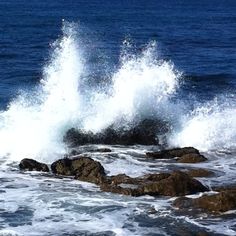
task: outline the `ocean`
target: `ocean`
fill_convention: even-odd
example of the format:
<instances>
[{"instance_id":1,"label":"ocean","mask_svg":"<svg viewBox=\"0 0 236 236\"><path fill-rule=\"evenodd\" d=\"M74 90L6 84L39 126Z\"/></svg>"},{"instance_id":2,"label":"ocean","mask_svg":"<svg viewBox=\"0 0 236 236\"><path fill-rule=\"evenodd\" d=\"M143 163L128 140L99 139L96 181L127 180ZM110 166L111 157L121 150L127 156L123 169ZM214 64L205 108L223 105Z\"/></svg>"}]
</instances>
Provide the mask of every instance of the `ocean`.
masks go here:
<instances>
[{"instance_id":1,"label":"ocean","mask_svg":"<svg viewBox=\"0 0 236 236\"><path fill-rule=\"evenodd\" d=\"M236 2L232 0L195 1L171 0L147 1L67 0L33 1L19 0L0 0L0 7L0 235L8 236L13 235L36 236L45 235L128 235L183 235L183 231L189 235L194 235L200 231L205 231L212 235L236 235L236 212L232 211L218 216L205 213L197 214L176 211L171 204L175 198L145 196L134 197L102 192L99 187L93 184L36 172L19 172L18 164L22 158L32 158L49 164L69 153L71 149L63 140L68 129L75 128L85 132L100 133L109 126L129 128L141 120L149 119L158 120L168 123L168 132L157 137L167 148L192 146L198 149L208 158L207 162L196 164L184 164L146 159L144 153L161 147L150 145L119 145L89 144L77 147L80 152L102 163L109 175L124 173L133 177L181 168L191 168L196 167L207 168L215 172L215 176L210 178L197 178L209 187L235 184L236 170ZM102 153L93 151L101 147L111 148L112 153Z\"/></svg>"}]
</instances>

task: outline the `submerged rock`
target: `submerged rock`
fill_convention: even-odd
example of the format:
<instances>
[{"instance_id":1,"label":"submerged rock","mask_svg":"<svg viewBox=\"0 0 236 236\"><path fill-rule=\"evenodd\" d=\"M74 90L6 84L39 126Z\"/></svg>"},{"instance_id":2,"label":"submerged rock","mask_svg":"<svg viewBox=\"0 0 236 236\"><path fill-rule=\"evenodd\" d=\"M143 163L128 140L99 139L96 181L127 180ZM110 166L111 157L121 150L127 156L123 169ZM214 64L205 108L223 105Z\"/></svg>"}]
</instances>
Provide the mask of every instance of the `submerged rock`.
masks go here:
<instances>
[{"instance_id":1,"label":"submerged rock","mask_svg":"<svg viewBox=\"0 0 236 236\"><path fill-rule=\"evenodd\" d=\"M148 152L147 151L146 156L154 159L171 159L177 157L181 157L188 154L188 155L193 154L200 155L199 151L196 149L192 147L186 147L182 148L178 148L163 150L155 152Z\"/></svg>"},{"instance_id":2,"label":"submerged rock","mask_svg":"<svg viewBox=\"0 0 236 236\"><path fill-rule=\"evenodd\" d=\"M173 203L174 206L178 208L184 209L185 208L200 208L206 210L210 212L217 212L215 213L223 212L236 209L236 189L232 190L229 190L223 191L219 193L211 195L205 195L195 199L184 197L176 199Z\"/></svg>"},{"instance_id":3,"label":"submerged rock","mask_svg":"<svg viewBox=\"0 0 236 236\"><path fill-rule=\"evenodd\" d=\"M112 150L108 148L100 148L93 150L96 152L102 152L107 153L112 152Z\"/></svg>"},{"instance_id":4,"label":"submerged rock","mask_svg":"<svg viewBox=\"0 0 236 236\"><path fill-rule=\"evenodd\" d=\"M98 162L88 157L75 157L74 159L64 158L52 163L51 168L53 173L60 175L73 176L77 179L80 180L94 183L98 184L102 182L104 177L105 177L105 171L102 165Z\"/></svg>"},{"instance_id":5,"label":"submerged rock","mask_svg":"<svg viewBox=\"0 0 236 236\"><path fill-rule=\"evenodd\" d=\"M37 162L36 160L30 159L24 158L26 159L21 160L20 165L19 163L19 168L22 170L36 171L49 172L49 169L47 165L43 163Z\"/></svg>"},{"instance_id":6,"label":"submerged rock","mask_svg":"<svg viewBox=\"0 0 236 236\"><path fill-rule=\"evenodd\" d=\"M66 135L64 137L64 142L68 144L69 146L74 147L81 145L88 144L109 144L132 145L136 144L151 145L155 145L160 144L158 140L157 135L166 133L168 130L168 126L167 122L148 119L142 121L129 127L126 126L122 127L116 127L114 124L99 133L85 132L81 130L77 130L73 128L67 131Z\"/></svg>"}]
</instances>

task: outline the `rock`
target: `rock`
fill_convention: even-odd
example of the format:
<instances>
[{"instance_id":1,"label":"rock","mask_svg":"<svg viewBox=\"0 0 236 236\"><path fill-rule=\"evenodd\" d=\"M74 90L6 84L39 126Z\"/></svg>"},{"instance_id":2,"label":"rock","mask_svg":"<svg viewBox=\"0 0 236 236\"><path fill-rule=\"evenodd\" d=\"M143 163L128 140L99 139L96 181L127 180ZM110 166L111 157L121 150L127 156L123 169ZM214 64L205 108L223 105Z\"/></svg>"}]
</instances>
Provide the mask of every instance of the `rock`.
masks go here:
<instances>
[{"instance_id":1,"label":"rock","mask_svg":"<svg viewBox=\"0 0 236 236\"><path fill-rule=\"evenodd\" d=\"M212 190L218 192L228 191L228 190L232 191L236 191L236 184L234 183L235 184L231 184L226 186L222 186L212 187Z\"/></svg>"},{"instance_id":2,"label":"rock","mask_svg":"<svg viewBox=\"0 0 236 236\"><path fill-rule=\"evenodd\" d=\"M82 130L78 130L74 128L70 128L66 133L66 134L63 139L65 143L66 143L72 147L76 147L76 146L88 144L96 144L96 136L91 132L83 132Z\"/></svg>"},{"instance_id":3,"label":"rock","mask_svg":"<svg viewBox=\"0 0 236 236\"><path fill-rule=\"evenodd\" d=\"M49 169L47 165L43 163L37 162L36 160L30 159L24 158L26 159L21 160L20 165L19 163L19 168L22 170L36 171L49 172Z\"/></svg>"},{"instance_id":4,"label":"rock","mask_svg":"<svg viewBox=\"0 0 236 236\"><path fill-rule=\"evenodd\" d=\"M175 225L175 230L174 228L175 234L175 236L210 236L207 232L202 229L196 228L198 229L196 229L192 227L191 226L187 228L188 227L186 227L181 224L177 225Z\"/></svg>"},{"instance_id":5,"label":"rock","mask_svg":"<svg viewBox=\"0 0 236 236\"><path fill-rule=\"evenodd\" d=\"M199 151L196 149L192 147L186 147L182 148L177 148L164 150L156 152L148 152L147 151L146 156L156 159L171 159L177 157L181 157L187 154L199 154Z\"/></svg>"},{"instance_id":6,"label":"rock","mask_svg":"<svg viewBox=\"0 0 236 236\"><path fill-rule=\"evenodd\" d=\"M215 175L214 172L210 171L211 170L204 169L198 168L200 169L193 169L189 170L186 172L189 176L194 177L211 177Z\"/></svg>"},{"instance_id":7,"label":"rock","mask_svg":"<svg viewBox=\"0 0 236 236\"><path fill-rule=\"evenodd\" d=\"M208 188L204 186L198 181L192 178L187 174L183 172L179 171L175 171L167 178L162 179L159 181L144 185L143 187L144 189L144 193L150 195L155 195L176 196L180 196L197 193L197 192L201 192L208 191Z\"/></svg>"},{"instance_id":8,"label":"rock","mask_svg":"<svg viewBox=\"0 0 236 236\"><path fill-rule=\"evenodd\" d=\"M75 147L80 145L89 144L109 144L132 145L136 144L151 145L158 145L159 143L157 136L159 134L165 134L168 130L168 126L167 122L154 120L150 119L145 119L132 126L128 127L124 125L119 127L112 125L103 130L101 133L84 132L81 130L77 130L73 128L67 131L66 135L65 135L63 140L71 147Z\"/></svg>"},{"instance_id":9,"label":"rock","mask_svg":"<svg viewBox=\"0 0 236 236\"><path fill-rule=\"evenodd\" d=\"M177 161L180 163L196 163L203 162L207 160L207 158L206 158L202 155L194 153L189 153L191 154L186 154L180 157L179 157Z\"/></svg>"},{"instance_id":10,"label":"rock","mask_svg":"<svg viewBox=\"0 0 236 236\"><path fill-rule=\"evenodd\" d=\"M75 176L75 179L94 183L98 184L102 182L104 177L105 177L105 171L102 165L98 162L88 157L77 157L73 159L66 158L62 159L61 159L55 162L51 165L52 172L59 175L74 176Z\"/></svg>"},{"instance_id":11,"label":"rock","mask_svg":"<svg viewBox=\"0 0 236 236\"><path fill-rule=\"evenodd\" d=\"M194 193L207 191L209 190L198 181L192 178L184 172L176 171L170 174L168 173L152 174L137 178L132 178L128 176L124 175L119 175L110 177L106 181L101 184L101 190L109 192L117 193L134 196L148 195L157 196L161 195L168 196L182 196L188 194L194 194Z\"/></svg>"},{"instance_id":12,"label":"rock","mask_svg":"<svg viewBox=\"0 0 236 236\"><path fill-rule=\"evenodd\" d=\"M139 196L143 195L142 192L143 191L138 188L140 187L133 185L135 186L129 185L128 184L124 186L114 185L102 184L100 187L101 190L107 192L115 193L120 194L134 196Z\"/></svg>"},{"instance_id":13,"label":"rock","mask_svg":"<svg viewBox=\"0 0 236 236\"><path fill-rule=\"evenodd\" d=\"M150 181L155 182L159 181L163 179L165 179L171 176L171 174L169 173L160 173L158 174L148 174L144 176L144 180L146 181Z\"/></svg>"},{"instance_id":14,"label":"rock","mask_svg":"<svg viewBox=\"0 0 236 236\"><path fill-rule=\"evenodd\" d=\"M108 148L100 148L93 150L96 152L104 152L105 153L112 152L112 150Z\"/></svg>"},{"instance_id":15,"label":"rock","mask_svg":"<svg viewBox=\"0 0 236 236\"><path fill-rule=\"evenodd\" d=\"M205 195L195 199L185 198L187 197L176 199L173 204L175 207L182 208L200 208L209 211L209 212L218 213L236 209L236 190L228 190L212 195Z\"/></svg>"}]
</instances>

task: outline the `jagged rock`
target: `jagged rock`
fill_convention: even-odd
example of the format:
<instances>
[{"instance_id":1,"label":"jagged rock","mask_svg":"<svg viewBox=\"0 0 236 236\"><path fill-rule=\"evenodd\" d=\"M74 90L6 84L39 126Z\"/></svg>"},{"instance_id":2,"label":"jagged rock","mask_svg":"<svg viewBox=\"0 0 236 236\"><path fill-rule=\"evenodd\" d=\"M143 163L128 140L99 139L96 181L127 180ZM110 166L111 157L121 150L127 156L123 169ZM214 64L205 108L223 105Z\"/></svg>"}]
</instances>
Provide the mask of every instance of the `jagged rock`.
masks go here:
<instances>
[{"instance_id":1,"label":"jagged rock","mask_svg":"<svg viewBox=\"0 0 236 236\"><path fill-rule=\"evenodd\" d=\"M108 179L101 185L101 190L109 192L117 193L134 196L148 195L157 196L161 195L168 196L182 196L188 194L194 194L194 193L207 191L209 190L198 181L192 178L185 173L178 171L174 171L176 172L170 173L152 174L137 178L132 178L128 176L124 175L113 176Z\"/></svg>"},{"instance_id":2,"label":"jagged rock","mask_svg":"<svg viewBox=\"0 0 236 236\"><path fill-rule=\"evenodd\" d=\"M53 173L61 175L74 176L75 176L75 179L94 183L98 184L102 182L104 177L105 177L105 171L102 165L98 162L88 157L77 157L73 159L66 158L62 159L61 159L53 163L52 162L51 168Z\"/></svg>"},{"instance_id":3,"label":"jagged rock","mask_svg":"<svg viewBox=\"0 0 236 236\"><path fill-rule=\"evenodd\" d=\"M199 154L199 151L196 149L192 147L185 147L183 148L177 148L165 150L154 152L148 152L147 151L146 156L150 157L154 159L171 159L177 157L181 157L187 154Z\"/></svg>"},{"instance_id":4,"label":"jagged rock","mask_svg":"<svg viewBox=\"0 0 236 236\"><path fill-rule=\"evenodd\" d=\"M180 157L179 157L177 161L180 163L196 163L203 162L207 160L207 158L206 158L202 155L194 153L189 153L191 154L186 154Z\"/></svg>"},{"instance_id":5,"label":"jagged rock","mask_svg":"<svg viewBox=\"0 0 236 236\"><path fill-rule=\"evenodd\" d=\"M198 168L200 169L193 169L189 170L186 172L189 176L194 177L211 177L215 175L214 172L210 171L211 170L204 169Z\"/></svg>"},{"instance_id":6,"label":"jagged rock","mask_svg":"<svg viewBox=\"0 0 236 236\"><path fill-rule=\"evenodd\" d=\"M19 163L19 168L22 170L36 171L49 172L49 169L47 165L43 163L37 162L36 160L30 159L24 158L26 159L21 160L20 165Z\"/></svg>"},{"instance_id":7,"label":"jagged rock","mask_svg":"<svg viewBox=\"0 0 236 236\"><path fill-rule=\"evenodd\" d=\"M230 210L235 210L236 208L236 190L227 190L216 194L210 195L205 195L195 199L193 199L185 197L176 199L173 203L174 206L178 208L200 208L206 210L210 212L216 212L214 213L224 212Z\"/></svg>"},{"instance_id":8,"label":"jagged rock","mask_svg":"<svg viewBox=\"0 0 236 236\"><path fill-rule=\"evenodd\" d=\"M154 195L177 196L181 196L189 194L195 194L193 193L208 191L208 188L203 185L198 181L192 178L187 174L183 172L179 171L175 171L167 178L162 179L159 181L144 185L143 187L144 189L144 193L150 195Z\"/></svg>"}]
</instances>

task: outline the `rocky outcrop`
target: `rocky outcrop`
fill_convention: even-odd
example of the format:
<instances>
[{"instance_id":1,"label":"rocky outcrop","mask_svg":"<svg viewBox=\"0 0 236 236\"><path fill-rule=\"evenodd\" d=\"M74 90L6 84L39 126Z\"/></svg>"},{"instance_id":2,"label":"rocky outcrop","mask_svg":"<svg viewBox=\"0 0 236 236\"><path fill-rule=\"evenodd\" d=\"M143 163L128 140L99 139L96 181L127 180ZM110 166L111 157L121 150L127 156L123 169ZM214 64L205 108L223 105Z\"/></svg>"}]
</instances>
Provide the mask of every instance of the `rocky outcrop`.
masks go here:
<instances>
[{"instance_id":1,"label":"rocky outcrop","mask_svg":"<svg viewBox=\"0 0 236 236\"><path fill-rule=\"evenodd\" d=\"M81 130L77 130L73 128L67 131L66 135L64 137L64 142L68 144L69 146L74 147L81 145L88 144L109 144L132 145L136 144L151 145L157 145L159 142L156 134L162 134L168 132L168 124L163 121L158 121L149 119L145 119L145 120L138 122L134 125L127 128L126 126L122 127L116 127L114 124L100 132L95 134L91 132L85 132Z\"/></svg>"},{"instance_id":2,"label":"rocky outcrop","mask_svg":"<svg viewBox=\"0 0 236 236\"><path fill-rule=\"evenodd\" d=\"M154 159L171 159L177 157L181 157L188 154L193 154L200 155L199 151L196 149L192 147L185 147L183 148L178 148L170 149L154 152L148 152L147 151L146 156Z\"/></svg>"},{"instance_id":3,"label":"rocky outcrop","mask_svg":"<svg viewBox=\"0 0 236 236\"><path fill-rule=\"evenodd\" d=\"M43 163L37 162L36 160L30 159L24 158L26 159L21 160L21 161L19 165L20 170L36 171L49 172L49 169L47 165Z\"/></svg>"},{"instance_id":4,"label":"rocky outcrop","mask_svg":"<svg viewBox=\"0 0 236 236\"><path fill-rule=\"evenodd\" d=\"M88 157L76 157L72 159L67 158L61 159L55 162L51 165L52 172L59 175L74 176L75 178L76 179L93 183L98 184L102 182L105 176L105 171L102 165L98 162Z\"/></svg>"},{"instance_id":5,"label":"rocky outcrop","mask_svg":"<svg viewBox=\"0 0 236 236\"><path fill-rule=\"evenodd\" d=\"M204 186L198 181L192 178L184 172L177 171L170 173L152 174L137 178L132 178L128 176L124 175L113 176L101 185L101 190L105 191L122 194L135 196L148 195L157 196L161 195L168 196L182 196L188 194L195 194L193 193L208 191L208 188Z\"/></svg>"},{"instance_id":6,"label":"rocky outcrop","mask_svg":"<svg viewBox=\"0 0 236 236\"><path fill-rule=\"evenodd\" d=\"M204 186L198 181L190 177L190 176L183 172L179 171L173 171L175 172L171 173L169 177L167 178L162 179L159 181L144 185L144 193L150 195L155 195L176 196L181 196L189 194L195 194L193 193L208 191L208 188Z\"/></svg>"},{"instance_id":7,"label":"rocky outcrop","mask_svg":"<svg viewBox=\"0 0 236 236\"><path fill-rule=\"evenodd\" d=\"M168 173L149 174L135 178L130 177L124 174L120 174L115 176L107 176L103 166L98 162L89 157L81 156L77 155L72 157L68 156L62 159L56 161L51 165L51 169L54 174L68 176L72 176L76 179L93 183L98 184L103 191L128 195L135 196L148 195L157 196L161 195L166 196L183 196L189 194L195 194L193 193L208 191L208 188L201 184L198 180L194 179L186 173L181 171L175 171ZM183 157L187 155L191 156L191 158L195 158L195 156L200 156L198 150L191 147L186 148L178 148L162 151L154 154L154 156L158 158L164 156L165 158ZM33 160L23 159L20 165L20 169L28 165L28 169L32 170L37 166L39 170L45 170L49 171L47 166L43 163L39 163ZM110 152L111 150L106 148L96 150L94 151ZM74 153L77 153L76 149Z\"/></svg>"},{"instance_id":8,"label":"rocky outcrop","mask_svg":"<svg viewBox=\"0 0 236 236\"><path fill-rule=\"evenodd\" d=\"M174 201L173 205L178 208L182 209L189 208L198 208L209 211L209 212L218 213L236 209L236 189L233 189L224 191L221 192L216 194L210 195L205 195L195 199L184 197L179 198Z\"/></svg>"}]
</instances>

